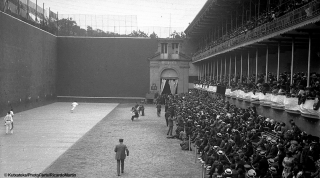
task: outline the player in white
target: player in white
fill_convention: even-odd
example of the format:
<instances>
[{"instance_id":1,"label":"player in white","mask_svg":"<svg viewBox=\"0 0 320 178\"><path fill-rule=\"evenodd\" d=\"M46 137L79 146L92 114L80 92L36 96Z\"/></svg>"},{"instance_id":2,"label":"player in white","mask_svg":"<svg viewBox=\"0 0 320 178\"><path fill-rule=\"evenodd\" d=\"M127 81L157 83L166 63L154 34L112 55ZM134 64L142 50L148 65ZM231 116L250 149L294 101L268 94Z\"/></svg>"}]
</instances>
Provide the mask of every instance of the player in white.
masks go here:
<instances>
[{"instance_id":1,"label":"player in white","mask_svg":"<svg viewBox=\"0 0 320 178\"><path fill-rule=\"evenodd\" d=\"M13 129L13 119L14 113L12 108L11 107L10 114L12 117L12 121L11 126L12 124L11 130L14 130ZM13 132L14 131L12 131L12 132Z\"/></svg>"},{"instance_id":2,"label":"player in white","mask_svg":"<svg viewBox=\"0 0 320 178\"><path fill-rule=\"evenodd\" d=\"M71 113L73 113L73 111L76 107L77 105L78 107L78 103L76 102L74 102L70 105L72 105Z\"/></svg>"},{"instance_id":3,"label":"player in white","mask_svg":"<svg viewBox=\"0 0 320 178\"><path fill-rule=\"evenodd\" d=\"M12 135L13 133L13 129L12 125L13 121L12 116L10 113L10 110L5 117L4 119L6 124L6 134L8 134L9 128L11 133Z\"/></svg>"}]
</instances>

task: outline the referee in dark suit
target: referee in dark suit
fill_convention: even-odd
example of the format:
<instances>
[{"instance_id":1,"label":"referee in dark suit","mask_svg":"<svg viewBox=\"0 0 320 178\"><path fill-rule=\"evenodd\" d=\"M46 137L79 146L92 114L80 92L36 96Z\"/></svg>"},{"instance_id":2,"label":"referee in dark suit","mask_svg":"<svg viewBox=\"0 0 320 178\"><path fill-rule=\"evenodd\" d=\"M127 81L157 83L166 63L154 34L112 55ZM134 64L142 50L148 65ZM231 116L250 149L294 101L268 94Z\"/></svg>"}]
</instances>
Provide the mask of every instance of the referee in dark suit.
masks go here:
<instances>
[{"instance_id":1,"label":"referee in dark suit","mask_svg":"<svg viewBox=\"0 0 320 178\"><path fill-rule=\"evenodd\" d=\"M114 150L116 153L115 158L117 161L117 175L120 176L120 162L121 164L121 173L124 173L124 161L127 155L128 157L129 155L129 150L128 150L126 145L124 144L123 143L123 139L119 139L120 144L116 145L115 149Z\"/></svg>"}]
</instances>

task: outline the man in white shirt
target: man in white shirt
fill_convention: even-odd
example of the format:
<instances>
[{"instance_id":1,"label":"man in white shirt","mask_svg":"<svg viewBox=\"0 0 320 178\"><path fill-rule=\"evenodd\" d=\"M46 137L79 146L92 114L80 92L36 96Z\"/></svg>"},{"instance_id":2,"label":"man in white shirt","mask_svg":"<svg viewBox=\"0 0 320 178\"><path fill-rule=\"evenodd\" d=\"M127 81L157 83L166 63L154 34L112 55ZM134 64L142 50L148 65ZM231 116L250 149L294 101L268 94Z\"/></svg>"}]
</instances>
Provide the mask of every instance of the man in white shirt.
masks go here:
<instances>
[{"instance_id":1,"label":"man in white shirt","mask_svg":"<svg viewBox=\"0 0 320 178\"><path fill-rule=\"evenodd\" d=\"M12 116L12 120L14 115L13 109L11 107L10 114ZM13 129L13 119L12 121L11 126L12 124L11 130L14 130ZM12 131L12 132L13 132L14 131Z\"/></svg>"},{"instance_id":2,"label":"man in white shirt","mask_svg":"<svg viewBox=\"0 0 320 178\"><path fill-rule=\"evenodd\" d=\"M71 113L73 113L73 111L76 107L78 104L77 102L74 102L70 105L72 105Z\"/></svg>"},{"instance_id":3,"label":"man in white shirt","mask_svg":"<svg viewBox=\"0 0 320 178\"><path fill-rule=\"evenodd\" d=\"M12 124L13 122L12 115L10 114L10 110L5 117L4 120L5 120L6 130L6 134L8 134L9 128L12 135L13 133L13 129Z\"/></svg>"}]
</instances>

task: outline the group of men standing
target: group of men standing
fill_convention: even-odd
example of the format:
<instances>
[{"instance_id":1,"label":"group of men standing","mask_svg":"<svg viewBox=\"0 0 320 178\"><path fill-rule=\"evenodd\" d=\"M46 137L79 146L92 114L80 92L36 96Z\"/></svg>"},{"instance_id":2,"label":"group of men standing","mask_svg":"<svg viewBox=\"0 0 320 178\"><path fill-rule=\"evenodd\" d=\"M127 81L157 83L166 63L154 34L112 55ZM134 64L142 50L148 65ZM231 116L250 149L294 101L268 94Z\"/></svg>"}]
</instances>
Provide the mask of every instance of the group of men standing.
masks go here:
<instances>
[{"instance_id":1,"label":"group of men standing","mask_svg":"<svg viewBox=\"0 0 320 178\"><path fill-rule=\"evenodd\" d=\"M170 94L169 96L158 96L160 97L156 100L158 101L156 105L157 111L157 116L160 117L161 115L161 104L165 104L165 118L167 127L169 127L169 129L167 133L167 135L172 136L173 126L174 126L175 116L174 107L170 106L168 102L169 97L170 99ZM164 102L161 102L162 101Z\"/></svg>"}]
</instances>

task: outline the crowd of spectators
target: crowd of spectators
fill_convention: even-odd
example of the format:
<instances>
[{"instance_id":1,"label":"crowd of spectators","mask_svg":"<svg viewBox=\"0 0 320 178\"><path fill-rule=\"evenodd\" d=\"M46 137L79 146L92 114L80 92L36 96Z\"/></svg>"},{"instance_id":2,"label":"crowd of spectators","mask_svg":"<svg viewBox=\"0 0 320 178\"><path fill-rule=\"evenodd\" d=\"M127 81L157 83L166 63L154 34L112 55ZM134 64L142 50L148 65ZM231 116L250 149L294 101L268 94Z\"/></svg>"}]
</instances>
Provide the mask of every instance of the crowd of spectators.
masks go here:
<instances>
[{"instance_id":1,"label":"crowd of spectators","mask_svg":"<svg viewBox=\"0 0 320 178\"><path fill-rule=\"evenodd\" d=\"M243 75L241 82L239 73L236 78L231 74L230 85L229 84L229 76L222 76L222 80L215 78L206 77L201 80L196 82L196 84L208 85L211 86L218 85L222 85L227 87L231 89L232 91L237 90L242 90L245 92L260 92L265 94L267 93L271 93L274 95L286 95L286 97L299 97L299 105L307 100L315 100L314 111L319 109L320 102L318 102L320 98L320 74L316 73L310 73L310 79L309 88L307 85L307 74L303 72L298 72L293 75L292 84L290 84L290 73L286 72L279 74L279 78L277 81L277 76L269 71L267 81L265 80L266 78L265 74L258 74L258 79L256 83L255 74L248 76Z\"/></svg>"},{"instance_id":2,"label":"crowd of spectators","mask_svg":"<svg viewBox=\"0 0 320 178\"><path fill-rule=\"evenodd\" d=\"M212 41L208 41L205 43L199 46L197 51L193 55L194 57L197 56L202 53L209 50L218 45L233 38L253 29L264 24L272 21L282 16L287 13L304 5L312 1L313 0L283 0L281 4L277 1L272 4L269 12L265 11L264 11L260 14L257 16L253 16L249 19L241 26L237 28L231 30L227 32L223 35L217 38Z\"/></svg>"},{"instance_id":3,"label":"crowd of spectators","mask_svg":"<svg viewBox=\"0 0 320 178\"><path fill-rule=\"evenodd\" d=\"M181 147L184 150L189 150L189 136L191 141L198 149L200 156L198 161L202 163L208 172L208 176L216 178L221 177L243 178L248 177L258 177L262 178L279 177L287 178L291 177L310 178L320 177L320 151L319 138L308 134L304 131L302 131L296 126L292 119L287 126L285 123L276 121L257 114L256 107L251 107L246 109L242 109L230 104L218 95L210 96L208 92L199 90L193 90L186 94L174 95L170 95L166 97L166 113L171 117L175 118L177 125L174 136L167 138L177 138L182 140Z\"/></svg>"}]
</instances>

